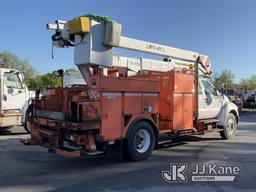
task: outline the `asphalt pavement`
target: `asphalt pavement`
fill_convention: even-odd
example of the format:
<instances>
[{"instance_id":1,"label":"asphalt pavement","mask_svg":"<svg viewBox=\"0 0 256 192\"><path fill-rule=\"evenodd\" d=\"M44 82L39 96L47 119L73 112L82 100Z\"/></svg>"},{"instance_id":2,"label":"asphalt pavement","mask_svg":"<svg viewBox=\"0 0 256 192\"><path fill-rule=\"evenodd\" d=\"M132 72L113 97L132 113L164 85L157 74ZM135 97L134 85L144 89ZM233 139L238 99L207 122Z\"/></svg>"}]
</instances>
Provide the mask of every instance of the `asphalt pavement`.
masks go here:
<instances>
[{"instance_id":1,"label":"asphalt pavement","mask_svg":"<svg viewBox=\"0 0 256 192\"><path fill-rule=\"evenodd\" d=\"M250 113L248 112L242 115L236 137L231 140L222 140L218 133L212 133L202 136L189 136L177 138L175 142L155 150L150 158L146 161L138 162L116 161L102 155L69 159L58 156L54 154L48 153L46 149L38 146L26 146L20 143L18 139L29 137L22 127L15 127L0 136L0 192L60 191L63 192L68 191L72 192L76 191L91 192L97 191L110 192L124 191L127 192L148 192L159 191L163 192L178 191L202 191L206 192L218 191L222 192L227 191L245 191L252 192L256 191L256 113ZM239 168L239 173L235 175L234 181L191 181L192 172L196 165L213 165ZM162 176L162 171L170 171L169 164L186 164L186 182L167 182Z\"/></svg>"}]
</instances>

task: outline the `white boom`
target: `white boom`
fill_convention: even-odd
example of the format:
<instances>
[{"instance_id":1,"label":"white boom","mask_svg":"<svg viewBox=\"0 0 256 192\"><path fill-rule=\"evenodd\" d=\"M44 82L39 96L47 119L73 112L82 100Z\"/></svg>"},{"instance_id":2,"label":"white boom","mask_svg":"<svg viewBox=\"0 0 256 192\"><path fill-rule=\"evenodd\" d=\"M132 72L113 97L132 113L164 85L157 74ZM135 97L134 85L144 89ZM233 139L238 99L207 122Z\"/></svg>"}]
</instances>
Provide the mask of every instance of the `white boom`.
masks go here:
<instances>
[{"instance_id":1,"label":"white boom","mask_svg":"<svg viewBox=\"0 0 256 192\"><path fill-rule=\"evenodd\" d=\"M105 23L97 21L93 19L88 19L86 23L81 23L69 25L70 22L62 21L57 21L53 24L48 24L46 28L56 30L55 34L52 38L54 45L58 47L74 46L75 50L74 54L75 64L77 65L86 81L87 81L90 74L89 68L92 66L99 66L107 68L114 67L125 67L135 72L144 71L151 71L166 72L178 67L187 67L194 64L198 57L203 56L195 52L190 51L154 43L121 36L121 24L114 22ZM144 52L156 55L167 57L169 61L162 61L146 59L128 58L126 57L114 56L113 51L114 47L128 49L136 51ZM204 67L206 72L211 70L209 62L208 65ZM73 32L78 28L81 29L80 31ZM83 27L87 29L86 32L82 30Z\"/></svg>"},{"instance_id":2,"label":"white boom","mask_svg":"<svg viewBox=\"0 0 256 192\"><path fill-rule=\"evenodd\" d=\"M118 47L132 50L140 51L157 55L168 57L175 58L183 60L191 61L195 61L195 60L199 54L191 51L184 50L158 44L150 42L139 40L122 36L120 38L120 43L118 46Z\"/></svg>"},{"instance_id":3,"label":"white boom","mask_svg":"<svg viewBox=\"0 0 256 192\"><path fill-rule=\"evenodd\" d=\"M113 58L113 62L112 66L115 67L119 67L126 68L136 73L138 73L142 71L148 71L161 72L165 72L173 70L175 68L188 68L188 65L179 65L172 61L162 61L149 59L141 58L134 58L119 56L114 56Z\"/></svg>"}]
</instances>

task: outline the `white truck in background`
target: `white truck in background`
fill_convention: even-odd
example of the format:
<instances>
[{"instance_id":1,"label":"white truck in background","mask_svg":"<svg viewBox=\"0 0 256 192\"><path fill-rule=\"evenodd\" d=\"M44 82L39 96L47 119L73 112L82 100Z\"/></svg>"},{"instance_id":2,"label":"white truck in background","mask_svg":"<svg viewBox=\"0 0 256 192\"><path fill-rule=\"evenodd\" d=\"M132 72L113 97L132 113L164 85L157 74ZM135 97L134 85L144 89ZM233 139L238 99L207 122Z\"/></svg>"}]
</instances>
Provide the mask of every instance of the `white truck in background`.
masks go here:
<instances>
[{"instance_id":1,"label":"white truck in background","mask_svg":"<svg viewBox=\"0 0 256 192\"><path fill-rule=\"evenodd\" d=\"M78 87L85 86L86 84L86 83L80 72L76 71L77 72L73 71L75 72L65 72L63 78L63 87L70 87L68 88L74 87Z\"/></svg>"},{"instance_id":2,"label":"white truck in background","mask_svg":"<svg viewBox=\"0 0 256 192\"><path fill-rule=\"evenodd\" d=\"M32 98L36 95L34 91L29 91L25 83L23 73L15 69L0 68L0 133L7 129L13 126L24 125L25 130L29 133L29 129L26 122L26 116L29 112L28 107Z\"/></svg>"}]
</instances>

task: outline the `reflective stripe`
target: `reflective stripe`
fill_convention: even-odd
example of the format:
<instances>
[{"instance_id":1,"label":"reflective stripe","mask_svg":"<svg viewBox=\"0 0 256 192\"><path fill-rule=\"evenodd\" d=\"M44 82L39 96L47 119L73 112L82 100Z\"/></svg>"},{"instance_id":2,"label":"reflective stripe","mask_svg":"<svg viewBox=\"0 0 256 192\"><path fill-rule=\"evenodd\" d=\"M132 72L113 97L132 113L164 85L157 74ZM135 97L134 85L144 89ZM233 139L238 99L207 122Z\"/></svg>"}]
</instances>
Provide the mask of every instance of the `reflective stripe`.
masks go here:
<instances>
[{"instance_id":1,"label":"reflective stripe","mask_svg":"<svg viewBox=\"0 0 256 192\"><path fill-rule=\"evenodd\" d=\"M121 93L111 92L104 92L103 91L102 96L121 96ZM142 93L125 93L125 96L142 96ZM144 93L143 96L147 96L158 97L158 94L156 93Z\"/></svg>"},{"instance_id":2,"label":"reflective stripe","mask_svg":"<svg viewBox=\"0 0 256 192\"><path fill-rule=\"evenodd\" d=\"M90 90L89 89L88 94L90 98L90 99L94 100L98 100L99 98L99 93L95 90Z\"/></svg>"},{"instance_id":3,"label":"reflective stripe","mask_svg":"<svg viewBox=\"0 0 256 192\"><path fill-rule=\"evenodd\" d=\"M158 97L158 94L156 93L143 93L143 96L147 96Z\"/></svg>"},{"instance_id":4,"label":"reflective stripe","mask_svg":"<svg viewBox=\"0 0 256 192\"><path fill-rule=\"evenodd\" d=\"M96 101L97 97L94 91L91 91L92 96Z\"/></svg>"},{"instance_id":5,"label":"reflective stripe","mask_svg":"<svg viewBox=\"0 0 256 192\"><path fill-rule=\"evenodd\" d=\"M193 96L193 94L184 94L184 96Z\"/></svg>"},{"instance_id":6,"label":"reflective stripe","mask_svg":"<svg viewBox=\"0 0 256 192\"><path fill-rule=\"evenodd\" d=\"M186 94L178 93L174 93L174 96L193 96L193 94Z\"/></svg>"},{"instance_id":7,"label":"reflective stripe","mask_svg":"<svg viewBox=\"0 0 256 192\"><path fill-rule=\"evenodd\" d=\"M205 109L202 108L198 110L201 111L209 111L216 110L220 110L220 108L203 108Z\"/></svg>"},{"instance_id":8,"label":"reflective stripe","mask_svg":"<svg viewBox=\"0 0 256 192\"><path fill-rule=\"evenodd\" d=\"M125 93L125 96L142 96L142 94L140 93Z\"/></svg>"},{"instance_id":9,"label":"reflective stripe","mask_svg":"<svg viewBox=\"0 0 256 192\"><path fill-rule=\"evenodd\" d=\"M121 93L111 92L104 92L103 91L102 96L106 96L108 97L111 96L109 97L116 96L121 96Z\"/></svg>"}]
</instances>

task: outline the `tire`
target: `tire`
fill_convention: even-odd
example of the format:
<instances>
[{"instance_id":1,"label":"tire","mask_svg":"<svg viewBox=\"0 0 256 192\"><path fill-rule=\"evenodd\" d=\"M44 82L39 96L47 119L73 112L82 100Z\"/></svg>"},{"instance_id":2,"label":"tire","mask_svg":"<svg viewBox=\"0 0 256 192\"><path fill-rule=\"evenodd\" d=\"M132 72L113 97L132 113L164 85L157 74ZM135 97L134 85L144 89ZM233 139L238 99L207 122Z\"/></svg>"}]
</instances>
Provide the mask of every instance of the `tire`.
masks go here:
<instances>
[{"instance_id":1,"label":"tire","mask_svg":"<svg viewBox=\"0 0 256 192\"><path fill-rule=\"evenodd\" d=\"M30 124L28 120L28 117L32 114L32 110L33 110L32 106L29 106L27 110L25 115L24 128L27 132L28 133L30 133Z\"/></svg>"},{"instance_id":2,"label":"tire","mask_svg":"<svg viewBox=\"0 0 256 192\"><path fill-rule=\"evenodd\" d=\"M235 134L236 134L237 124L235 115L231 113L230 112L227 118L225 126L224 126L222 131L220 131L220 136L224 139L228 139L226 140L234 138Z\"/></svg>"},{"instance_id":3,"label":"tire","mask_svg":"<svg viewBox=\"0 0 256 192\"><path fill-rule=\"evenodd\" d=\"M4 134L6 132L6 128L0 128L0 134Z\"/></svg>"},{"instance_id":4,"label":"tire","mask_svg":"<svg viewBox=\"0 0 256 192\"><path fill-rule=\"evenodd\" d=\"M131 129L128 135L127 140L127 154L129 159L135 161L139 161L147 159L152 153L153 150L155 146L155 135L154 131L152 127L148 122L144 121L140 121L134 125Z\"/></svg>"}]
</instances>

